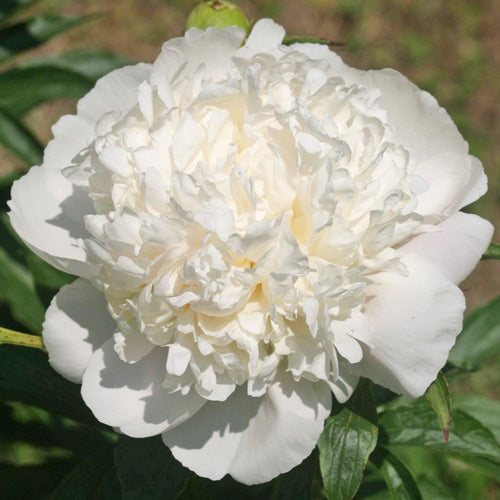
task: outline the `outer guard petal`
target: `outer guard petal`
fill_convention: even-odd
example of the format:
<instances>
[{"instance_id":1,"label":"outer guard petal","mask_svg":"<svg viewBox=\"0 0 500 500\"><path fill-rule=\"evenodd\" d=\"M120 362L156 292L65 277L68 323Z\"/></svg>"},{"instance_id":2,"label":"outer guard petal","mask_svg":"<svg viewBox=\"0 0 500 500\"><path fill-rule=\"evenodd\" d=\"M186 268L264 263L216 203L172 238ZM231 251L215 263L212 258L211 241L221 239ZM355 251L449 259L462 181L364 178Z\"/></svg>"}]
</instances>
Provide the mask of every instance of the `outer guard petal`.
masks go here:
<instances>
[{"instance_id":1,"label":"outer guard petal","mask_svg":"<svg viewBox=\"0 0 500 500\"><path fill-rule=\"evenodd\" d=\"M438 232L423 233L415 237L399 249L400 254L404 256L409 255L417 256L435 264L446 277L455 284L462 282L473 270L490 243L493 232L493 226L487 221L475 215L458 212L437 226Z\"/></svg>"},{"instance_id":2,"label":"outer guard petal","mask_svg":"<svg viewBox=\"0 0 500 500\"><path fill-rule=\"evenodd\" d=\"M71 274L87 277L92 275L94 266L87 262L87 254L82 240L89 235L84 226L83 216L93 211L92 203L86 192L70 183L58 170L41 167L32 167L26 175L14 183L12 190L12 198L8 203L10 210L9 215L12 226L23 240L35 253L55 267Z\"/></svg>"},{"instance_id":3,"label":"outer guard petal","mask_svg":"<svg viewBox=\"0 0 500 500\"><path fill-rule=\"evenodd\" d=\"M209 402L196 415L180 426L163 434L164 441L177 459L199 475L215 480L229 474L242 483L249 484L263 483L296 466L311 453L322 431L325 419L329 413L331 402L331 395L327 385L321 382L314 383L303 380L296 383L288 373L281 373L262 398L248 397L245 387L241 387L223 403Z\"/></svg>"},{"instance_id":4,"label":"outer guard petal","mask_svg":"<svg viewBox=\"0 0 500 500\"><path fill-rule=\"evenodd\" d=\"M465 300L462 292L434 266L426 260L414 255L408 255L403 260L409 271L409 276L402 276L395 273L382 273L376 277L377 284L367 287L367 296L371 297L366 304L366 316L372 328L372 347L365 349L363 360L360 366L362 375L395 392L413 397L422 395L446 362L449 352L462 328L463 313L465 308Z\"/></svg>"},{"instance_id":5,"label":"outer guard petal","mask_svg":"<svg viewBox=\"0 0 500 500\"><path fill-rule=\"evenodd\" d=\"M184 396L178 392L170 394L161 386L166 374L166 367L167 348L157 348L136 363L130 364L122 361L114 349L114 342L111 338L93 354L84 373L82 383L82 397L99 421L117 428L123 433L132 437L146 437L158 434L188 419L203 406L206 401L193 390Z\"/></svg>"},{"instance_id":6,"label":"outer guard petal","mask_svg":"<svg viewBox=\"0 0 500 500\"><path fill-rule=\"evenodd\" d=\"M89 281L80 278L71 284L63 287L53 299L47 311L43 329L43 335L44 343L49 353L49 361L52 367L62 375L73 382L81 383L83 372L92 355L107 339L111 338L116 327L116 323L107 311L105 296L93 287Z\"/></svg>"}]
</instances>

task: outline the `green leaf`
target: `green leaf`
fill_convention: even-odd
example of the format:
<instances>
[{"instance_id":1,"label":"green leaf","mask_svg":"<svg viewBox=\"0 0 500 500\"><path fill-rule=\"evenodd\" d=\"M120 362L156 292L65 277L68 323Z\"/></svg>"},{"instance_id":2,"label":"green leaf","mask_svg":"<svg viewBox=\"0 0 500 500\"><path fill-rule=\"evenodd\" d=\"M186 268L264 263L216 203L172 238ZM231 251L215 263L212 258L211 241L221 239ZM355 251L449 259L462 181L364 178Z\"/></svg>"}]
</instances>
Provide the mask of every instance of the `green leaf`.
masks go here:
<instances>
[{"instance_id":1,"label":"green leaf","mask_svg":"<svg viewBox=\"0 0 500 500\"><path fill-rule=\"evenodd\" d=\"M56 99L73 98L80 98L93 87L93 82L79 74L68 70L49 66L38 66L36 67L18 68L7 71L0 74L0 106L10 114L16 116L21 115L39 104Z\"/></svg>"},{"instance_id":2,"label":"green leaf","mask_svg":"<svg viewBox=\"0 0 500 500\"><path fill-rule=\"evenodd\" d=\"M174 499L185 489L187 479L194 474L181 465L172 455L170 451L163 443L160 436L143 439L134 439L122 435L115 450L115 462L122 489L122 499L129 500L146 498L150 500Z\"/></svg>"},{"instance_id":3,"label":"green leaf","mask_svg":"<svg viewBox=\"0 0 500 500\"><path fill-rule=\"evenodd\" d=\"M476 419L492 432L498 442L500 443L500 402L475 394L460 394L453 397L453 403L455 407L464 411Z\"/></svg>"},{"instance_id":4,"label":"green leaf","mask_svg":"<svg viewBox=\"0 0 500 500\"><path fill-rule=\"evenodd\" d=\"M2 22L20 10L40 1L38 0L2 0L0 3L0 22Z\"/></svg>"},{"instance_id":5,"label":"green leaf","mask_svg":"<svg viewBox=\"0 0 500 500\"><path fill-rule=\"evenodd\" d=\"M55 372L48 363L47 355L40 351L21 347L4 345L0 347L0 396L6 400L17 401L43 408L62 416L68 417L80 422L89 423L93 425L100 425L90 411L84 404L80 394L80 386L68 381Z\"/></svg>"},{"instance_id":6,"label":"green leaf","mask_svg":"<svg viewBox=\"0 0 500 500\"><path fill-rule=\"evenodd\" d=\"M0 440L1 444L18 442L28 443L43 449L55 447L60 450L69 450L77 456L85 456L92 452L98 447L109 445L109 439L96 427L78 423L74 421L54 414L40 408L16 402L9 402L8 405L0 402Z\"/></svg>"},{"instance_id":7,"label":"green leaf","mask_svg":"<svg viewBox=\"0 0 500 500\"><path fill-rule=\"evenodd\" d=\"M29 252L26 256L26 260L30 271L36 284L53 290L57 290L63 286L74 281L75 277L73 276L58 270L41 259L33 253Z\"/></svg>"},{"instance_id":8,"label":"green leaf","mask_svg":"<svg viewBox=\"0 0 500 500\"><path fill-rule=\"evenodd\" d=\"M3 464L0 465L0 497L7 500L28 499L35 499L46 498L55 487L60 477L67 472L74 462L71 460L58 460L41 465L23 466L14 466Z\"/></svg>"},{"instance_id":9,"label":"green leaf","mask_svg":"<svg viewBox=\"0 0 500 500\"><path fill-rule=\"evenodd\" d=\"M443 374L440 372L437 378L428 389L425 395L428 402L437 414L439 423L443 432L445 442L448 442L450 424L452 420L452 404L447 382Z\"/></svg>"},{"instance_id":10,"label":"green leaf","mask_svg":"<svg viewBox=\"0 0 500 500\"><path fill-rule=\"evenodd\" d=\"M455 410L450 428L448 443L444 441L441 429L434 410L424 400L420 399L407 406L402 406L382 413L379 417L381 443L385 445L412 446L421 446L452 453L456 453L480 457L500 463L500 449L493 434L476 419L461 410Z\"/></svg>"},{"instance_id":11,"label":"green leaf","mask_svg":"<svg viewBox=\"0 0 500 500\"><path fill-rule=\"evenodd\" d=\"M494 300L475 310L466 318L462 333L458 336L457 341L450 353L448 362L456 366L468 370L477 368L480 364L500 354L500 295L494 299Z\"/></svg>"},{"instance_id":12,"label":"green leaf","mask_svg":"<svg viewBox=\"0 0 500 500\"><path fill-rule=\"evenodd\" d=\"M5 250L0 247L0 283L4 284L0 288L0 298L7 302L10 308L13 317L21 324L25 326L34 332L40 332L45 313L44 309L36 293L34 283L32 277L28 271L9 256Z\"/></svg>"},{"instance_id":13,"label":"green leaf","mask_svg":"<svg viewBox=\"0 0 500 500\"><path fill-rule=\"evenodd\" d=\"M376 466L383 478L390 494L390 498L394 500L421 500L422 497L416 481L412 473L404 463L389 450L378 449L369 460Z\"/></svg>"},{"instance_id":14,"label":"green leaf","mask_svg":"<svg viewBox=\"0 0 500 500\"><path fill-rule=\"evenodd\" d=\"M113 447L107 446L96 451L77 464L61 482L58 486L56 490L51 496L51 500L64 500L68 499L77 500L97 499L108 500L121 499L120 486L114 464Z\"/></svg>"},{"instance_id":15,"label":"green leaf","mask_svg":"<svg viewBox=\"0 0 500 500\"><path fill-rule=\"evenodd\" d=\"M80 24L88 18L82 17L66 17L54 15L49 15L45 16L40 16L18 23L9 26L0 30L0 64L4 63L14 56L24 51L32 49L42 44L51 38L59 34Z\"/></svg>"},{"instance_id":16,"label":"green leaf","mask_svg":"<svg viewBox=\"0 0 500 500\"><path fill-rule=\"evenodd\" d=\"M496 244L492 242L482 257L482 260L495 259L500 259L500 245Z\"/></svg>"},{"instance_id":17,"label":"green leaf","mask_svg":"<svg viewBox=\"0 0 500 500\"><path fill-rule=\"evenodd\" d=\"M34 60L22 63L17 67L27 68L31 68L39 66L48 66L68 70L79 74L94 82L111 71L133 63L124 57L103 51L84 49L77 49L72 51L60 54L44 57L40 57Z\"/></svg>"},{"instance_id":18,"label":"green leaf","mask_svg":"<svg viewBox=\"0 0 500 500\"><path fill-rule=\"evenodd\" d=\"M4 147L10 150L29 165L39 165L43 157L43 147L30 131L19 121L15 118L11 116L0 108L0 141Z\"/></svg>"},{"instance_id":19,"label":"green leaf","mask_svg":"<svg viewBox=\"0 0 500 500\"><path fill-rule=\"evenodd\" d=\"M292 498L295 500L309 500L317 497L312 491L316 485L315 477L318 470L318 455L316 451L304 461L289 472L280 476L277 478L275 488L272 496L272 500L287 500Z\"/></svg>"},{"instance_id":20,"label":"green leaf","mask_svg":"<svg viewBox=\"0 0 500 500\"><path fill-rule=\"evenodd\" d=\"M362 380L348 404L326 421L325 428L318 442L320 457L320 467L328 499L340 500L353 498L360 485L364 470L370 454L374 449L377 441L378 429L375 423L376 417L376 410L370 388L367 381Z\"/></svg>"}]
</instances>

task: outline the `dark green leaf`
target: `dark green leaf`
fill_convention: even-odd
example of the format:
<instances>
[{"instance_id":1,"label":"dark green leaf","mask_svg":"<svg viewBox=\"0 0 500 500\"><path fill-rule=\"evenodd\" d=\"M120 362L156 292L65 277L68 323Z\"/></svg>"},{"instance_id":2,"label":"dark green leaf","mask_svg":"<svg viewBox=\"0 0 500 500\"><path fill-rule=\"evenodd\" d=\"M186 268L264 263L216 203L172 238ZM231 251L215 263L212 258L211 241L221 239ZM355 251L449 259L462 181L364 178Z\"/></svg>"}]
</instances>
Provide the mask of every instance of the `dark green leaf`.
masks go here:
<instances>
[{"instance_id":1,"label":"dark green leaf","mask_svg":"<svg viewBox=\"0 0 500 500\"><path fill-rule=\"evenodd\" d=\"M40 0L1 0L0 5L0 22L4 21L10 16L14 14L20 10L20 9L25 8L33 4L38 2Z\"/></svg>"},{"instance_id":2,"label":"dark green leaf","mask_svg":"<svg viewBox=\"0 0 500 500\"><path fill-rule=\"evenodd\" d=\"M15 118L11 116L0 108L0 141L4 147L10 150L29 165L40 165L43 155L43 147L30 131L19 121Z\"/></svg>"},{"instance_id":3,"label":"dark green leaf","mask_svg":"<svg viewBox=\"0 0 500 500\"><path fill-rule=\"evenodd\" d=\"M77 422L64 418L37 407L11 402L8 405L0 402L0 443L14 443L18 442L29 443L41 448L51 448L55 447L68 450L79 456L87 455L98 447L108 445L109 441L97 427L75 423Z\"/></svg>"},{"instance_id":4,"label":"dark green leaf","mask_svg":"<svg viewBox=\"0 0 500 500\"><path fill-rule=\"evenodd\" d=\"M34 332L40 332L45 313L42 305L36 293L32 277L28 271L9 256L5 250L0 247L0 282L2 285L0 288L0 297L8 303L13 317L20 323Z\"/></svg>"},{"instance_id":5,"label":"dark green leaf","mask_svg":"<svg viewBox=\"0 0 500 500\"><path fill-rule=\"evenodd\" d=\"M495 259L500 259L500 245L493 243L491 243L486 251L482 257L482 260Z\"/></svg>"},{"instance_id":6,"label":"dark green leaf","mask_svg":"<svg viewBox=\"0 0 500 500\"><path fill-rule=\"evenodd\" d=\"M0 464L0 498L7 500L39 499L50 493L62 476L70 469L74 462L70 460L56 461L41 465L21 466L23 467Z\"/></svg>"},{"instance_id":7,"label":"dark green leaf","mask_svg":"<svg viewBox=\"0 0 500 500\"><path fill-rule=\"evenodd\" d=\"M46 66L13 69L0 74L0 107L4 108L8 113L17 116L26 112L39 104L56 99L69 98L80 98L93 87L93 82L77 73L56 67Z\"/></svg>"},{"instance_id":8,"label":"dark green leaf","mask_svg":"<svg viewBox=\"0 0 500 500\"><path fill-rule=\"evenodd\" d=\"M38 58L21 64L20 67L25 68L32 68L38 66L49 66L68 70L79 74L89 79L89 80L94 81L113 70L127 65L132 64L128 59L108 52L88 49L77 49L72 51L47 57Z\"/></svg>"},{"instance_id":9,"label":"dark green leaf","mask_svg":"<svg viewBox=\"0 0 500 500\"><path fill-rule=\"evenodd\" d=\"M422 497L414 476L405 464L401 460L388 450L378 449L372 456L370 460L377 468L384 479L392 500L421 500Z\"/></svg>"},{"instance_id":10,"label":"dark green leaf","mask_svg":"<svg viewBox=\"0 0 500 500\"><path fill-rule=\"evenodd\" d=\"M462 333L458 336L457 341L450 353L448 361L452 364L461 368L468 369L473 369L482 363L500 354L500 295L494 299L494 300L483 306L475 310L466 318Z\"/></svg>"},{"instance_id":11,"label":"dark green leaf","mask_svg":"<svg viewBox=\"0 0 500 500\"><path fill-rule=\"evenodd\" d=\"M492 432L498 442L500 443L500 402L475 394L460 394L453 397L454 406L464 411L476 419Z\"/></svg>"},{"instance_id":12,"label":"dark green leaf","mask_svg":"<svg viewBox=\"0 0 500 500\"><path fill-rule=\"evenodd\" d=\"M452 405L447 382L443 374L440 372L437 378L428 389L425 395L427 400L438 416L438 420L444 435L445 442L448 442L449 430L452 419Z\"/></svg>"},{"instance_id":13,"label":"dark green leaf","mask_svg":"<svg viewBox=\"0 0 500 500\"><path fill-rule=\"evenodd\" d=\"M361 381L347 406L342 409L327 420L324 431L318 442L320 454L320 467L328 499L340 500L353 498L359 487L368 458L375 447L377 441L378 429L375 423L376 415L376 410L370 388L367 381Z\"/></svg>"},{"instance_id":14,"label":"dark green leaf","mask_svg":"<svg viewBox=\"0 0 500 500\"><path fill-rule=\"evenodd\" d=\"M438 450L485 458L500 463L500 448L492 433L477 420L461 410L455 410L450 428L448 444L444 441L442 432L433 409L424 400L417 400L408 406L402 406L385 412L379 416L381 442L386 445L422 446Z\"/></svg>"},{"instance_id":15,"label":"dark green leaf","mask_svg":"<svg viewBox=\"0 0 500 500\"><path fill-rule=\"evenodd\" d=\"M316 451L303 462L289 472L280 476L276 481L276 485L272 496L272 500L288 500L293 498L295 500L308 500L316 497L312 494L313 487L316 486L315 481L316 472L319 472L318 455Z\"/></svg>"},{"instance_id":16,"label":"dark green leaf","mask_svg":"<svg viewBox=\"0 0 500 500\"><path fill-rule=\"evenodd\" d=\"M220 480L214 481L194 475L188 479L185 489L174 499L178 500L219 500L226 499L249 500L259 500L271 498L271 487L269 483L249 486L236 481L229 476L226 476Z\"/></svg>"},{"instance_id":17,"label":"dark green leaf","mask_svg":"<svg viewBox=\"0 0 500 500\"><path fill-rule=\"evenodd\" d=\"M76 278L73 276L58 270L48 264L33 253L29 252L26 256L27 264L36 284L53 290L56 290L67 284L71 283Z\"/></svg>"},{"instance_id":18,"label":"dark green leaf","mask_svg":"<svg viewBox=\"0 0 500 500\"><path fill-rule=\"evenodd\" d=\"M18 23L9 26L0 30L0 64L5 62L18 53L34 48L42 44L57 35L82 23L87 18L79 17L66 17L54 15L49 15L45 16L40 16Z\"/></svg>"},{"instance_id":19,"label":"dark green leaf","mask_svg":"<svg viewBox=\"0 0 500 500\"><path fill-rule=\"evenodd\" d=\"M41 351L14 346L5 346L0 346L0 396L7 400L18 401L44 408L57 414L71 418L77 421L97 425L97 422L90 411L83 402L80 393L80 386L66 380L54 371L48 363L47 355Z\"/></svg>"},{"instance_id":20,"label":"dark green leaf","mask_svg":"<svg viewBox=\"0 0 500 500\"><path fill-rule=\"evenodd\" d=\"M192 476L192 472L182 466L172 455L170 451L163 443L160 436L144 439L134 439L122 435L115 450L115 462L122 489L123 500L132 500L143 499L154 500L175 499L184 489L188 478Z\"/></svg>"},{"instance_id":21,"label":"dark green leaf","mask_svg":"<svg viewBox=\"0 0 500 500\"><path fill-rule=\"evenodd\" d=\"M114 464L113 448L108 445L96 451L77 464L61 482L51 497L52 500L82 500L93 499L112 500L121 498L120 487Z\"/></svg>"}]
</instances>

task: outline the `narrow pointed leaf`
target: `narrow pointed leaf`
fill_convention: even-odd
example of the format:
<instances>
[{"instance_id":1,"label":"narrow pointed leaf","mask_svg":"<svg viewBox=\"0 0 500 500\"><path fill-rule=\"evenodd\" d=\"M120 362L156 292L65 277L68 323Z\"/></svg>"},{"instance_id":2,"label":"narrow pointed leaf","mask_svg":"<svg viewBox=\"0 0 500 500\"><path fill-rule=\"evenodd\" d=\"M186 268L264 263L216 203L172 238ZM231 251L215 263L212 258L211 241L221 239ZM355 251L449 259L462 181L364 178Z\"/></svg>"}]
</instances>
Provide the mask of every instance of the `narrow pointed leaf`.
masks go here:
<instances>
[{"instance_id":1,"label":"narrow pointed leaf","mask_svg":"<svg viewBox=\"0 0 500 500\"><path fill-rule=\"evenodd\" d=\"M448 362L456 366L465 369L475 369L482 363L500 354L500 295L495 299L483 306L475 310L466 318L462 333L458 336L457 341L450 353Z\"/></svg>"},{"instance_id":2,"label":"narrow pointed leaf","mask_svg":"<svg viewBox=\"0 0 500 500\"><path fill-rule=\"evenodd\" d=\"M41 57L34 60L23 63L18 67L27 68L31 68L39 66L48 66L68 70L79 74L87 78L93 82L113 70L133 63L124 57L103 51L86 49L77 49L72 51L60 54L45 57Z\"/></svg>"},{"instance_id":3,"label":"narrow pointed leaf","mask_svg":"<svg viewBox=\"0 0 500 500\"><path fill-rule=\"evenodd\" d=\"M450 428L449 440L446 444L443 438L442 431L433 409L423 400L417 400L408 406L401 406L382 413L379 417L381 443L385 445L412 446L421 446L446 452L480 457L500 463L500 447L491 431L476 419L461 410L455 410Z\"/></svg>"},{"instance_id":4,"label":"narrow pointed leaf","mask_svg":"<svg viewBox=\"0 0 500 500\"><path fill-rule=\"evenodd\" d=\"M172 455L170 451L163 443L160 436L143 439L134 439L122 435L115 449L115 461L122 490L122 499L127 500L147 498L149 500L175 499L184 489L188 478L194 474L181 465Z\"/></svg>"},{"instance_id":5,"label":"narrow pointed leaf","mask_svg":"<svg viewBox=\"0 0 500 500\"><path fill-rule=\"evenodd\" d=\"M370 388L366 381L362 381L347 405L326 421L325 428L318 442L320 457L320 467L328 499L340 500L353 498L359 487L367 461L377 442L378 430L375 422L376 416L376 410Z\"/></svg>"},{"instance_id":6,"label":"narrow pointed leaf","mask_svg":"<svg viewBox=\"0 0 500 500\"><path fill-rule=\"evenodd\" d=\"M500 259L500 245L493 243L491 243L488 248L484 254L482 258L482 260L495 259Z\"/></svg>"},{"instance_id":7,"label":"narrow pointed leaf","mask_svg":"<svg viewBox=\"0 0 500 500\"><path fill-rule=\"evenodd\" d=\"M14 319L34 332L40 332L45 312L36 292L34 283L31 275L26 268L22 266L10 257L4 249L0 247L0 282L2 285L0 288L0 298L4 300L9 306L12 315Z\"/></svg>"},{"instance_id":8,"label":"narrow pointed leaf","mask_svg":"<svg viewBox=\"0 0 500 500\"><path fill-rule=\"evenodd\" d=\"M41 0L1 0L0 5L0 22L4 21L16 13L20 10L27 7L40 1Z\"/></svg>"},{"instance_id":9,"label":"narrow pointed leaf","mask_svg":"<svg viewBox=\"0 0 500 500\"><path fill-rule=\"evenodd\" d=\"M408 468L401 460L388 450L380 449L370 459L373 464L377 467L385 482L392 500L421 500L422 496L417 483L412 473Z\"/></svg>"},{"instance_id":10,"label":"narrow pointed leaf","mask_svg":"<svg viewBox=\"0 0 500 500\"><path fill-rule=\"evenodd\" d=\"M447 382L443 374L440 372L437 378L428 389L425 395L428 402L437 414L439 423L443 432L445 442L448 442L450 424L452 420L452 404Z\"/></svg>"},{"instance_id":11,"label":"narrow pointed leaf","mask_svg":"<svg viewBox=\"0 0 500 500\"><path fill-rule=\"evenodd\" d=\"M24 161L28 165L40 165L43 155L43 147L30 131L18 120L7 113L0 108L0 141L5 148L11 151Z\"/></svg>"},{"instance_id":12,"label":"narrow pointed leaf","mask_svg":"<svg viewBox=\"0 0 500 500\"><path fill-rule=\"evenodd\" d=\"M14 56L24 51L35 48L57 35L82 23L87 18L83 17L68 17L53 15L40 16L18 23L9 26L0 30L0 64L4 63Z\"/></svg>"},{"instance_id":13,"label":"narrow pointed leaf","mask_svg":"<svg viewBox=\"0 0 500 500\"><path fill-rule=\"evenodd\" d=\"M56 99L71 98L80 98L93 87L93 82L78 73L55 67L47 66L32 67L13 69L0 74L0 107L4 108L7 112L15 116L21 115L39 104Z\"/></svg>"}]
</instances>

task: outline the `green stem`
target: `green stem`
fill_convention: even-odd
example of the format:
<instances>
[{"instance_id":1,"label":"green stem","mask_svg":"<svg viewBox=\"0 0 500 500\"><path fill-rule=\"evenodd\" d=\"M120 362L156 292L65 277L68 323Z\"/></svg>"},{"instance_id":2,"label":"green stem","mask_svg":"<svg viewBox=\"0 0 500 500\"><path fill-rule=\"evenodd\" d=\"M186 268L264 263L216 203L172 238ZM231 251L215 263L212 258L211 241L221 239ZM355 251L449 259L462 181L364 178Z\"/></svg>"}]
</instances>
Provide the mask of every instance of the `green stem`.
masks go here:
<instances>
[{"instance_id":1,"label":"green stem","mask_svg":"<svg viewBox=\"0 0 500 500\"><path fill-rule=\"evenodd\" d=\"M26 334L0 327L0 345L4 344L8 344L29 347L36 348L47 352L43 343L42 337L34 335Z\"/></svg>"}]
</instances>

